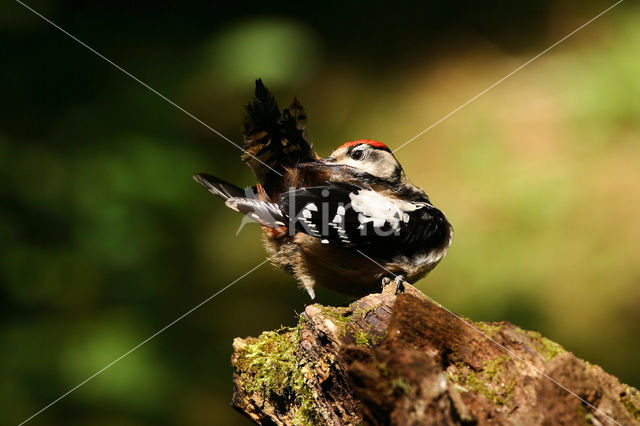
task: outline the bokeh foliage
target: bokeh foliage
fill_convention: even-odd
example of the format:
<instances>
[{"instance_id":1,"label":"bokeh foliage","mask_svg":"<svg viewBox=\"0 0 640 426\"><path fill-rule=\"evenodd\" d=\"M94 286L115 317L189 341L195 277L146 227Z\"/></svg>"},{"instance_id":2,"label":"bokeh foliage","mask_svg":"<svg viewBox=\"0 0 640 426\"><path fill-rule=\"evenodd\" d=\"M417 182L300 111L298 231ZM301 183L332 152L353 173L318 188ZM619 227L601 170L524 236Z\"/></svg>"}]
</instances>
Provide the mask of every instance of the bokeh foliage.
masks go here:
<instances>
[{"instance_id":1,"label":"bokeh foliage","mask_svg":"<svg viewBox=\"0 0 640 426\"><path fill-rule=\"evenodd\" d=\"M236 149L20 6L9 2L0 7L2 113L0 117L0 275L2 304L0 334L0 423L20 422L264 259L256 225L235 234L241 219L189 179L192 172L207 171L246 186L253 182ZM506 320L540 332L633 385L640 385L640 264L637 260L640 232L640 9L627 2L397 153L408 174L445 211L457 232L447 260L417 286L452 310L475 320ZM344 141L360 138L380 139L394 148L608 6L606 2L559 1L400 5L352 4L340 7L238 3L215 5L210 2L120 5L103 2L40 0L29 4L238 143L242 107L251 94L253 79L262 76L284 105L296 93L309 112L309 135L323 156ZM33 424L247 424L228 407L231 391L231 339L292 323L308 301L289 276L264 266L33 420ZM347 298L320 291L321 303L343 303Z\"/></svg>"}]
</instances>

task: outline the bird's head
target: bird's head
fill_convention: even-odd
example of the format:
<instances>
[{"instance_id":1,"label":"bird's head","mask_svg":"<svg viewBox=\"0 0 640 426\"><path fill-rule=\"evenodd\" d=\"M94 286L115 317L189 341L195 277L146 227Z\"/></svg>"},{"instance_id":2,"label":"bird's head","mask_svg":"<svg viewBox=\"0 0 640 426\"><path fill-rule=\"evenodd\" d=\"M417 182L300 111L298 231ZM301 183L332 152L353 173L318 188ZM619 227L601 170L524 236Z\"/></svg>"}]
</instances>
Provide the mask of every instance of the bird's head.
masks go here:
<instances>
[{"instance_id":1,"label":"bird's head","mask_svg":"<svg viewBox=\"0 0 640 426\"><path fill-rule=\"evenodd\" d=\"M343 144L339 147L328 157L305 163L300 163L297 167L321 174L328 181L349 183L357 185L368 184L382 184L393 185L404 183L406 177L402 168L389 148L383 143L372 140L357 140Z\"/></svg>"}]
</instances>

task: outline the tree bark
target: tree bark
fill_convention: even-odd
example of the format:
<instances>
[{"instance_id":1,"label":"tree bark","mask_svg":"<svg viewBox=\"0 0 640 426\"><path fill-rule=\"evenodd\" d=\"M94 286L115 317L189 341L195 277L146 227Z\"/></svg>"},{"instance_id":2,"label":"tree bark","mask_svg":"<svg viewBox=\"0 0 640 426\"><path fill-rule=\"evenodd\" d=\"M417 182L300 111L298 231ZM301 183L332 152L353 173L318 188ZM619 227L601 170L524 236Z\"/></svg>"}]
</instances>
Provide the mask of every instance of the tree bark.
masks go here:
<instances>
[{"instance_id":1,"label":"tree bark","mask_svg":"<svg viewBox=\"0 0 640 426\"><path fill-rule=\"evenodd\" d=\"M307 306L296 327L265 332L257 338L235 339L232 360L235 372L232 406L258 424L269 425L327 424L332 425L430 425L495 424L540 425L546 424L640 425L640 394L637 389L625 385L599 367L577 358L557 344L534 332L526 331L507 322L488 323L459 318L431 301L412 286L407 286L406 292L395 297L393 285L388 285L382 293L370 295L356 301L347 307Z\"/></svg>"}]
</instances>

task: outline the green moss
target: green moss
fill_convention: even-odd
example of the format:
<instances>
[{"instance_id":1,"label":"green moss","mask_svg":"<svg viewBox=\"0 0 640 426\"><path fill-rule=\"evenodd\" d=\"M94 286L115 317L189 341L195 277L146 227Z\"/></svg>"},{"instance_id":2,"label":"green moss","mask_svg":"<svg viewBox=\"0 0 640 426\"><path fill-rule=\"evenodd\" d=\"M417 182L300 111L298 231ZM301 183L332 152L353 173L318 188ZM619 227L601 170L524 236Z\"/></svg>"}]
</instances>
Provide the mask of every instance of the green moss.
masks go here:
<instances>
[{"instance_id":1,"label":"green moss","mask_svg":"<svg viewBox=\"0 0 640 426\"><path fill-rule=\"evenodd\" d=\"M398 376L394 378L389 382L394 390L398 390L407 395L409 394L411 390L411 386L407 378L400 376Z\"/></svg>"},{"instance_id":2,"label":"green moss","mask_svg":"<svg viewBox=\"0 0 640 426\"><path fill-rule=\"evenodd\" d=\"M330 319L333 323L337 326L339 335L344 335L347 327L351 320L351 314L347 307L332 307L322 306L318 305L321 311L323 317Z\"/></svg>"},{"instance_id":3,"label":"green moss","mask_svg":"<svg viewBox=\"0 0 640 426\"><path fill-rule=\"evenodd\" d=\"M334 323L338 330L338 336L343 336L348 335L352 337L357 346L366 346L371 347L372 343L367 332L362 329L355 321L357 319L364 318L366 314L376 308L375 306L364 309L358 309L353 312L348 308L344 307L327 307L318 305L321 311L322 316L328 319ZM380 339L375 339L379 341Z\"/></svg>"},{"instance_id":4,"label":"green moss","mask_svg":"<svg viewBox=\"0 0 640 426\"><path fill-rule=\"evenodd\" d=\"M268 400L276 396L282 399L291 401L291 408L295 412L294 423L303 425L316 424L319 420L315 407L313 394L307 384L307 374L311 373L310 366L303 362L297 355L297 347L299 339L300 324L294 328L282 328L276 331L263 332L258 338L250 338L245 341L245 345L238 350L238 356L236 362L236 370L241 377L247 393L261 393L264 399Z\"/></svg>"},{"instance_id":5,"label":"green moss","mask_svg":"<svg viewBox=\"0 0 640 426\"><path fill-rule=\"evenodd\" d=\"M399 391L407 395L411 392L411 385L408 379L405 377L395 373L394 371L390 370L386 363L382 362L377 364L377 367L382 376L387 379L386 382L389 385L386 390L389 394L393 394L394 392Z\"/></svg>"},{"instance_id":6,"label":"green moss","mask_svg":"<svg viewBox=\"0 0 640 426\"><path fill-rule=\"evenodd\" d=\"M504 363L511 359L507 356L500 356L485 362L482 368L478 373L459 361L456 365L455 371L449 373L448 378L457 384L463 386L466 390L475 392L498 405L507 405L512 397L515 386L515 380L509 377L505 369Z\"/></svg>"},{"instance_id":7,"label":"green moss","mask_svg":"<svg viewBox=\"0 0 640 426\"><path fill-rule=\"evenodd\" d=\"M264 332L259 337L246 339L244 346L237 350L236 369L245 385L245 391L249 394L260 393L266 401L276 397L280 400L289 401L290 408L294 414L293 424L317 424L320 420L315 405L315 396L307 385L308 378L312 375L313 365L307 364L299 358L297 352L300 330L308 319L303 314L295 328L282 328L276 331ZM354 311L346 307L330 307L315 305L320 310L322 317L329 320L336 326L338 336L350 336L358 346L372 346L372 342L366 332L354 320L363 318L377 306L374 306Z\"/></svg>"},{"instance_id":8,"label":"green moss","mask_svg":"<svg viewBox=\"0 0 640 426\"><path fill-rule=\"evenodd\" d=\"M480 330L484 333L490 337L493 337L502 329L503 325L501 324L497 324L482 322L470 322L473 324Z\"/></svg>"},{"instance_id":9,"label":"green moss","mask_svg":"<svg viewBox=\"0 0 640 426\"><path fill-rule=\"evenodd\" d=\"M391 374L391 372L385 362L381 362L378 364L378 368L381 373L384 377L389 377Z\"/></svg>"},{"instance_id":10,"label":"green moss","mask_svg":"<svg viewBox=\"0 0 640 426\"><path fill-rule=\"evenodd\" d=\"M583 419L584 421L580 423L582 424L587 425L599 425L601 424L594 415L593 413L587 410L584 405L582 405L582 404L578 406L577 418L579 419Z\"/></svg>"},{"instance_id":11,"label":"green moss","mask_svg":"<svg viewBox=\"0 0 640 426\"><path fill-rule=\"evenodd\" d=\"M529 338L536 350L543 356L544 356L546 361L549 361L559 354L566 352L562 346L544 337L540 333L533 331L527 331L515 326L515 330ZM481 331L490 337L493 337L501 331L504 325L499 323L474 322L473 324Z\"/></svg>"},{"instance_id":12,"label":"green moss","mask_svg":"<svg viewBox=\"0 0 640 426\"><path fill-rule=\"evenodd\" d=\"M566 352L564 348L559 344L548 339L544 337L539 333L534 331L527 331L523 333L531 340L531 341L538 352L546 358L544 359L548 362L556 356Z\"/></svg>"},{"instance_id":13,"label":"green moss","mask_svg":"<svg viewBox=\"0 0 640 426\"><path fill-rule=\"evenodd\" d=\"M638 395L638 391L630 387L626 387L626 395L621 398L621 402L625 408L629 413L635 420L640 421L640 408L634 404L631 398L635 396L636 401L640 401L640 396Z\"/></svg>"},{"instance_id":14,"label":"green moss","mask_svg":"<svg viewBox=\"0 0 640 426\"><path fill-rule=\"evenodd\" d=\"M360 329L359 329L354 332L353 336L355 341L356 346L366 346L371 347L371 343L369 340L367 333Z\"/></svg>"},{"instance_id":15,"label":"green moss","mask_svg":"<svg viewBox=\"0 0 640 426\"><path fill-rule=\"evenodd\" d=\"M353 314L355 318L360 319L364 319L368 314L376 309L382 305L380 304L376 304L378 305L371 305L365 308L359 307L355 309Z\"/></svg>"},{"instance_id":16,"label":"green moss","mask_svg":"<svg viewBox=\"0 0 640 426\"><path fill-rule=\"evenodd\" d=\"M493 380L500 371L503 363L509 360L509 356L506 355L498 357L484 363L483 366L483 371L489 379Z\"/></svg>"},{"instance_id":17,"label":"green moss","mask_svg":"<svg viewBox=\"0 0 640 426\"><path fill-rule=\"evenodd\" d=\"M381 335L377 336L371 336L371 341L372 345L376 346L382 343L382 342L386 337L387 334L385 330L385 333ZM420 348L414 347L414 349L418 350Z\"/></svg>"}]
</instances>

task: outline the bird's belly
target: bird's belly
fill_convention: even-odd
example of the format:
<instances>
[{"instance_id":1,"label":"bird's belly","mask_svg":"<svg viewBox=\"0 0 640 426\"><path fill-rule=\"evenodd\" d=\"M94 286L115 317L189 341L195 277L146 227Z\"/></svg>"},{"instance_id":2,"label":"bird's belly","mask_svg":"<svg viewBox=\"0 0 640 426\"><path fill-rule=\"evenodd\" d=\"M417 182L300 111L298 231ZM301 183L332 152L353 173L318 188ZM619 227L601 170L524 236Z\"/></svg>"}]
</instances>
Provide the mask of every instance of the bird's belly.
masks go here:
<instances>
[{"instance_id":1,"label":"bird's belly","mask_svg":"<svg viewBox=\"0 0 640 426\"><path fill-rule=\"evenodd\" d=\"M356 296L360 296L380 291L382 277L389 275L385 269L379 266L354 249L341 247L330 244L322 244L315 238L308 244L302 245L302 253L309 272L314 278L317 285L345 294Z\"/></svg>"},{"instance_id":2,"label":"bird's belly","mask_svg":"<svg viewBox=\"0 0 640 426\"><path fill-rule=\"evenodd\" d=\"M307 290L317 285L326 288L348 295L360 296L379 291L382 277L389 275L384 269L372 262L354 249L345 248L332 244L322 244L320 240L302 233L297 233L294 237L286 236L279 238L265 237L266 248L270 252L272 262L281 269L295 276Z\"/></svg>"},{"instance_id":3,"label":"bird's belly","mask_svg":"<svg viewBox=\"0 0 640 426\"><path fill-rule=\"evenodd\" d=\"M451 242L451 233L441 246L428 249L418 248L413 252L386 258L371 254L366 255L354 248L343 247L334 243L323 244L320 239L298 232L294 237L266 235L265 241L267 250L271 253L272 262L281 269L295 276L309 292L316 285L349 295L360 296L380 291L382 278L403 275L406 281L413 283L428 273L444 257Z\"/></svg>"}]
</instances>

